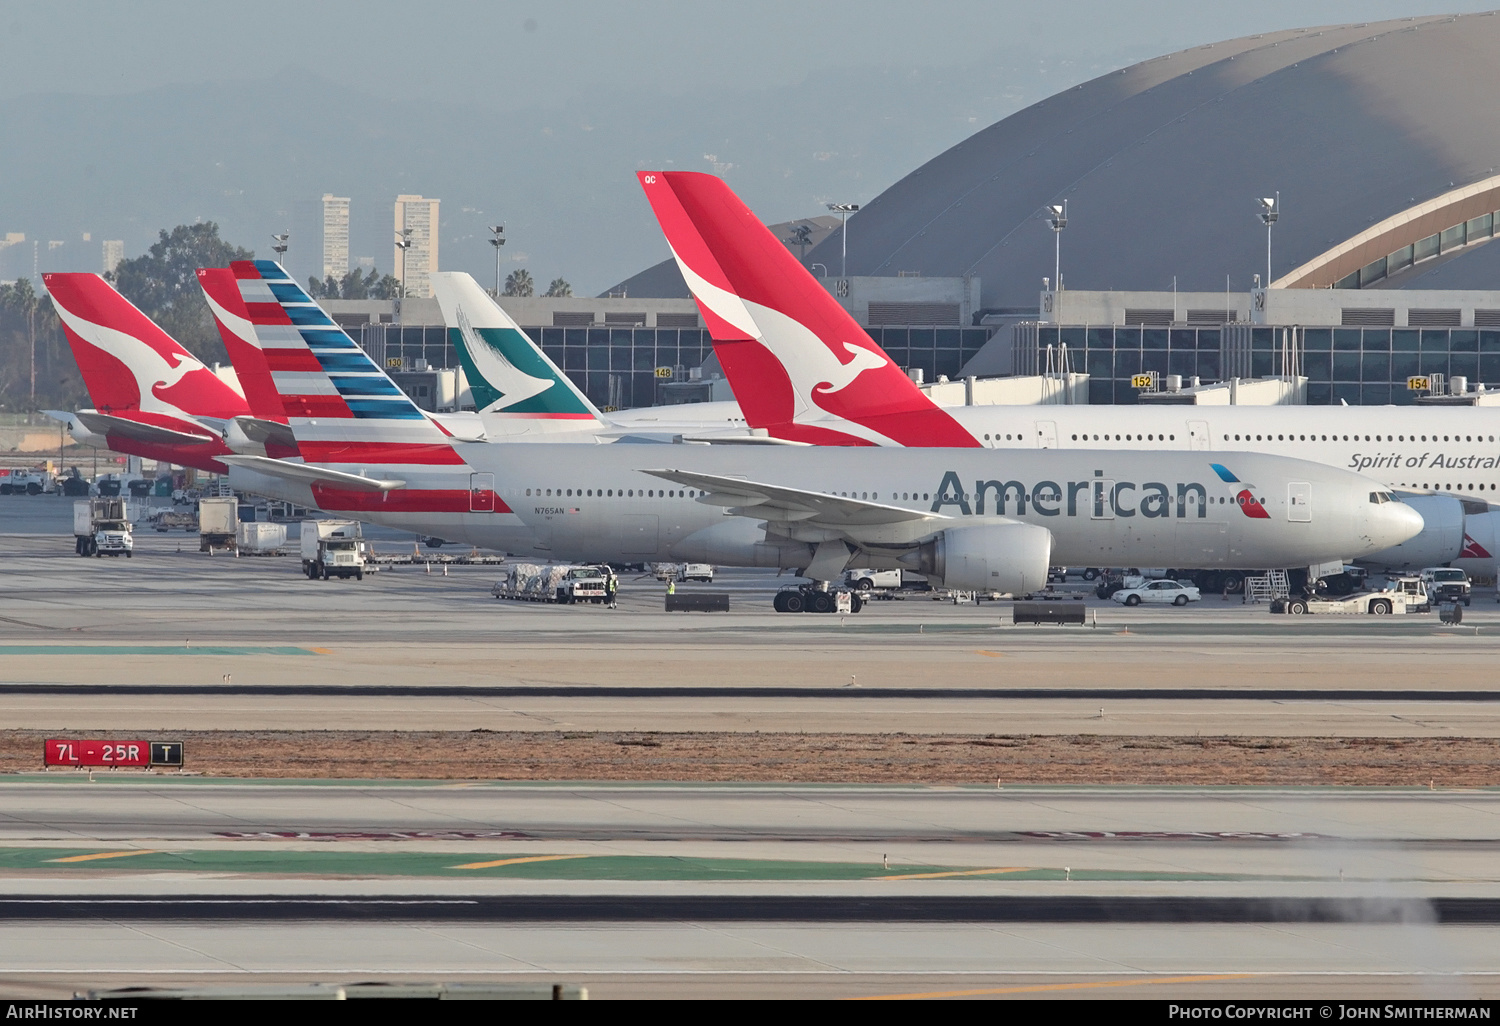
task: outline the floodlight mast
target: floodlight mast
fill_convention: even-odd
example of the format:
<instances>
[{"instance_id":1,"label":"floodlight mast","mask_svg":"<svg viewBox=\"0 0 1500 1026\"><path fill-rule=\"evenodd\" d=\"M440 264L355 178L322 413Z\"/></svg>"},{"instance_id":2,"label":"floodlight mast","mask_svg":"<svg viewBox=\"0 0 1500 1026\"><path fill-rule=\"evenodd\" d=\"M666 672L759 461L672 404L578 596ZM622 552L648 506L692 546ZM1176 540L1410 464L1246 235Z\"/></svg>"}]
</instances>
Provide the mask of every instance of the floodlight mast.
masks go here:
<instances>
[{"instance_id":1,"label":"floodlight mast","mask_svg":"<svg viewBox=\"0 0 1500 1026\"><path fill-rule=\"evenodd\" d=\"M1067 210L1067 203L1065 199L1061 205L1048 205L1048 224L1054 232L1055 242L1055 263L1053 280L1057 289L1061 290L1060 257L1060 239L1061 233L1068 225Z\"/></svg>"},{"instance_id":2,"label":"floodlight mast","mask_svg":"<svg viewBox=\"0 0 1500 1026\"><path fill-rule=\"evenodd\" d=\"M1261 210L1258 216L1266 227L1267 235L1267 267L1265 279L1266 288L1269 288L1272 280L1271 270L1272 266L1271 252L1271 229L1279 218L1279 190L1272 198L1259 198Z\"/></svg>"},{"instance_id":3,"label":"floodlight mast","mask_svg":"<svg viewBox=\"0 0 1500 1026\"><path fill-rule=\"evenodd\" d=\"M492 237L489 241L495 252L495 278L494 297L498 299L500 294L500 249L505 245L504 230L504 225L494 225L489 228Z\"/></svg>"},{"instance_id":4,"label":"floodlight mast","mask_svg":"<svg viewBox=\"0 0 1500 1026\"><path fill-rule=\"evenodd\" d=\"M288 249L289 230L272 236L274 241L273 250L277 255L277 261L285 267L285 261L284 256Z\"/></svg>"},{"instance_id":5,"label":"floodlight mast","mask_svg":"<svg viewBox=\"0 0 1500 1026\"><path fill-rule=\"evenodd\" d=\"M860 209L860 204L827 203L827 209L840 215L841 221L841 237L842 253L841 278L847 280L847 243L846 220L848 215Z\"/></svg>"}]
</instances>

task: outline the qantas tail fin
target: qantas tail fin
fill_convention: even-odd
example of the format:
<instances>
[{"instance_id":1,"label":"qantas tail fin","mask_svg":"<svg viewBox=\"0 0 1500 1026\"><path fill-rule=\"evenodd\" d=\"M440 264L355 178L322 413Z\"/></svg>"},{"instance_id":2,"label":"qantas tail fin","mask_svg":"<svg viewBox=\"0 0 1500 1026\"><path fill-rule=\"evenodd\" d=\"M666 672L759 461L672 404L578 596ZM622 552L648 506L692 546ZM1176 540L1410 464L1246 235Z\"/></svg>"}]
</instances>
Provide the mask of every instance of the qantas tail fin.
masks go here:
<instances>
[{"instance_id":1,"label":"qantas tail fin","mask_svg":"<svg viewBox=\"0 0 1500 1026\"><path fill-rule=\"evenodd\" d=\"M463 465L446 434L415 405L383 370L320 308L275 261L238 261L231 265L251 325L303 457L309 462L362 465L371 464Z\"/></svg>"},{"instance_id":2,"label":"qantas tail fin","mask_svg":"<svg viewBox=\"0 0 1500 1026\"><path fill-rule=\"evenodd\" d=\"M439 271L431 276L434 293L440 305L450 341L456 348L479 413L486 419L488 434L506 433L505 420L525 421L514 430L541 428L554 430L589 429L604 425L599 411L469 274Z\"/></svg>"},{"instance_id":3,"label":"qantas tail fin","mask_svg":"<svg viewBox=\"0 0 1500 1026\"><path fill-rule=\"evenodd\" d=\"M142 313L98 275L89 273L55 273L44 275L44 283L60 319L95 407L104 413L125 412L195 419L224 420L249 412L245 399Z\"/></svg>"},{"instance_id":4,"label":"qantas tail fin","mask_svg":"<svg viewBox=\"0 0 1500 1026\"><path fill-rule=\"evenodd\" d=\"M830 432L846 434L845 444L973 447L979 443L915 386L832 296L799 263L721 179L694 172L642 172L638 176L714 340L715 349L752 427L765 428L775 436L830 442L809 435Z\"/></svg>"}]
</instances>

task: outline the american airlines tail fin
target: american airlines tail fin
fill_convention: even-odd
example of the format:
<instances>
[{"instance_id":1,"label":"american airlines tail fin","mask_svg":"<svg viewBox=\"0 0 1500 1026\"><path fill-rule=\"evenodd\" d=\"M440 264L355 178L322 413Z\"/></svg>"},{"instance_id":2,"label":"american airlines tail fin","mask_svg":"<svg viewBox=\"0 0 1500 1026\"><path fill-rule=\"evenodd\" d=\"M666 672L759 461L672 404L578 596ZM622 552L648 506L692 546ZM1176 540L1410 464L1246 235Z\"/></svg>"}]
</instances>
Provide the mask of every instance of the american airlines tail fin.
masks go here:
<instances>
[{"instance_id":1,"label":"american airlines tail fin","mask_svg":"<svg viewBox=\"0 0 1500 1026\"><path fill-rule=\"evenodd\" d=\"M89 273L55 273L44 275L44 283L60 319L95 407L105 414L129 413L199 422L221 421L249 412L245 398L156 325L98 275Z\"/></svg>"},{"instance_id":2,"label":"american airlines tail fin","mask_svg":"<svg viewBox=\"0 0 1500 1026\"><path fill-rule=\"evenodd\" d=\"M420 410L383 371L297 284L276 261L238 261L231 265L251 325L303 457L309 462L343 464L405 464L458 467L464 463L443 431Z\"/></svg>"},{"instance_id":3,"label":"american airlines tail fin","mask_svg":"<svg viewBox=\"0 0 1500 1026\"><path fill-rule=\"evenodd\" d=\"M225 441L237 451L263 452L271 458L287 458L299 455L285 412L265 355L261 349L233 271L228 268L198 269L198 279L249 406L249 416L235 418L226 428Z\"/></svg>"},{"instance_id":4,"label":"american airlines tail fin","mask_svg":"<svg viewBox=\"0 0 1500 1026\"><path fill-rule=\"evenodd\" d=\"M441 307L449 338L458 353L479 414L485 419L487 436L538 430L592 430L606 426L599 411L469 274L439 271L431 276L434 293Z\"/></svg>"},{"instance_id":5,"label":"american airlines tail fin","mask_svg":"<svg viewBox=\"0 0 1500 1026\"><path fill-rule=\"evenodd\" d=\"M800 264L723 181L711 175L692 172L644 172L637 175L715 342L715 349L751 426L781 437L841 444L973 447L980 443L918 389L830 294Z\"/></svg>"}]
</instances>

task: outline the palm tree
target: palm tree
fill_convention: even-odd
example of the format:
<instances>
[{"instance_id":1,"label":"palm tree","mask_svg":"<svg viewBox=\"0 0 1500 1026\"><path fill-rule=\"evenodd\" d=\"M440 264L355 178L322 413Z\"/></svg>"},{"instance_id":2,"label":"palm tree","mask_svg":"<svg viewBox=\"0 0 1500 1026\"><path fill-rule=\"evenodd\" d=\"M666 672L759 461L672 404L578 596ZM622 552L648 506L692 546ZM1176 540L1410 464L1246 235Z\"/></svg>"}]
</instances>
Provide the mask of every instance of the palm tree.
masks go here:
<instances>
[{"instance_id":1,"label":"palm tree","mask_svg":"<svg viewBox=\"0 0 1500 1026\"><path fill-rule=\"evenodd\" d=\"M535 284L529 272L525 268L520 268L508 275L506 279L503 295L511 297L531 297L535 295Z\"/></svg>"},{"instance_id":2,"label":"palm tree","mask_svg":"<svg viewBox=\"0 0 1500 1026\"><path fill-rule=\"evenodd\" d=\"M571 297L573 293L570 284L565 280L559 277L554 279L550 284L545 295L547 297Z\"/></svg>"}]
</instances>

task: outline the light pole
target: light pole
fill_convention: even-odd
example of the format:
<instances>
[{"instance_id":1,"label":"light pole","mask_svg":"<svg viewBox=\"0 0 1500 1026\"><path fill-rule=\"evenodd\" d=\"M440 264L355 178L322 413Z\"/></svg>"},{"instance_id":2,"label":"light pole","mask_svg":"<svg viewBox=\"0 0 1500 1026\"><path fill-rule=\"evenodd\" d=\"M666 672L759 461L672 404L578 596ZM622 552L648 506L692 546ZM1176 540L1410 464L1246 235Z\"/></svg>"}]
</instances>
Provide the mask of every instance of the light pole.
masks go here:
<instances>
[{"instance_id":1,"label":"light pole","mask_svg":"<svg viewBox=\"0 0 1500 1026\"><path fill-rule=\"evenodd\" d=\"M848 215L859 210L861 205L857 204L827 203L827 209L840 215L841 221L841 237L842 253L841 278L847 279L847 240L846 223Z\"/></svg>"},{"instance_id":2,"label":"light pole","mask_svg":"<svg viewBox=\"0 0 1500 1026\"><path fill-rule=\"evenodd\" d=\"M406 253L412 244L410 237L413 233L413 229L405 228L396 234L396 240L395 245L401 250L401 269L399 285L399 290L400 297L404 297L406 285L405 278Z\"/></svg>"},{"instance_id":3,"label":"light pole","mask_svg":"<svg viewBox=\"0 0 1500 1026\"><path fill-rule=\"evenodd\" d=\"M494 248L495 256L495 279L494 295L497 300L500 293L499 279L500 261L500 249L505 245L504 226L496 225L488 228L492 235L490 243Z\"/></svg>"},{"instance_id":4,"label":"light pole","mask_svg":"<svg viewBox=\"0 0 1500 1026\"><path fill-rule=\"evenodd\" d=\"M1055 247L1054 288L1061 291L1060 259L1060 239L1062 231L1066 228L1068 223L1067 212L1067 200L1060 205L1048 205L1048 223L1054 233Z\"/></svg>"},{"instance_id":5,"label":"light pole","mask_svg":"<svg viewBox=\"0 0 1500 1026\"><path fill-rule=\"evenodd\" d=\"M811 225L806 224L798 224L792 230L792 236L784 241L787 245L796 245L799 249L799 262L805 260L806 247L810 244Z\"/></svg>"},{"instance_id":6,"label":"light pole","mask_svg":"<svg viewBox=\"0 0 1500 1026\"><path fill-rule=\"evenodd\" d=\"M285 231L282 233L272 235L274 243L273 250L277 255L277 262L285 266L284 256L288 249L289 231Z\"/></svg>"},{"instance_id":7,"label":"light pole","mask_svg":"<svg viewBox=\"0 0 1500 1026\"><path fill-rule=\"evenodd\" d=\"M1259 217L1267 229L1267 268L1265 280L1266 285L1269 289L1272 280L1271 271L1271 229L1279 218L1279 190L1273 198L1259 198L1261 209Z\"/></svg>"}]
</instances>

